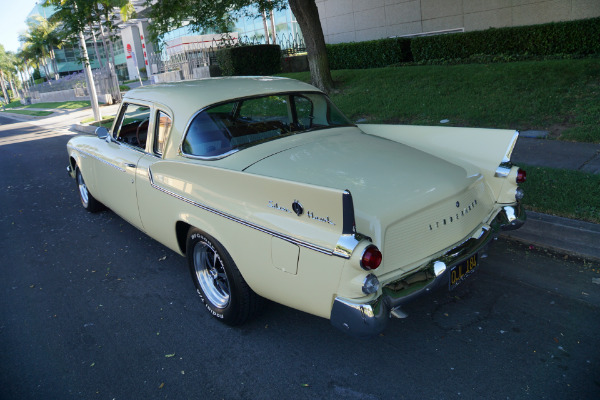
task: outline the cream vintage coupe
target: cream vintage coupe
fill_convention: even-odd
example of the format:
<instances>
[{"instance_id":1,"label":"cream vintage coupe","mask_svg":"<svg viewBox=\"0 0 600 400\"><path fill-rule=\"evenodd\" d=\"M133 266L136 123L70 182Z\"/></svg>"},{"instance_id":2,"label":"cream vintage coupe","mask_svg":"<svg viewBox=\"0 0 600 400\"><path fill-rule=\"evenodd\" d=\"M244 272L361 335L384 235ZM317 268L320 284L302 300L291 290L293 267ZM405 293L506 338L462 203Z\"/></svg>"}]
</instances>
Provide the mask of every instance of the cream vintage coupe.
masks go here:
<instances>
[{"instance_id":1,"label":"cream vintage coupe","mask_svg":"<svg viewBox=\"0 0 600 400\"><path fill-rule=\"evenodd\" d=\"M510 163L510 157L519 133L505 130L364 124L354 125L315 87L295 80L273 77L233 77L154 85L128 91L111 130L98 128L95 136L77 136L68 141L69 173L76 181L83 207L94 213L104 205L170 249L186 257L199 297L211 315L230 325L239 325L255 314L264 298L325 318L340 330L363 338L380 333L391 318L407 316L400 307L408 301L441 285L452 289L472 273L490 240L502 229L517 229L525 220L519 201L524 194L517 184L525 180L525 172Z\"/></svg>"}]
</instances>

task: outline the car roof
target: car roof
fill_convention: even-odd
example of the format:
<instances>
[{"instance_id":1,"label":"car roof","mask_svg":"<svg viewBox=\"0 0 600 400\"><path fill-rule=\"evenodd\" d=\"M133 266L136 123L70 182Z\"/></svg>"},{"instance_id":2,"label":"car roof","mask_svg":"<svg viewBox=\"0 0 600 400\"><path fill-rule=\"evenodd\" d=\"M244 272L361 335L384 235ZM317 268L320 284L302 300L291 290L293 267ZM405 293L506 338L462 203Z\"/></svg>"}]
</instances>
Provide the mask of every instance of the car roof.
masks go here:
<instances>
[{"instance_id":1,"label":"car roof","mask_svg":"<svg viewBox=\"0 0 600 400\"><path fill-rule=\"evenodd\" d=\"M155 84L141 87L128 91L125 96L124 101L133 100L141 100L164 104L168 107L177 115L177 119L188 119L197 111L210 105L239 98L274 93L299 92L320 92L314 86L289 78L265 76L257 77L224 77Z\"/></svg>"}]
</instances>

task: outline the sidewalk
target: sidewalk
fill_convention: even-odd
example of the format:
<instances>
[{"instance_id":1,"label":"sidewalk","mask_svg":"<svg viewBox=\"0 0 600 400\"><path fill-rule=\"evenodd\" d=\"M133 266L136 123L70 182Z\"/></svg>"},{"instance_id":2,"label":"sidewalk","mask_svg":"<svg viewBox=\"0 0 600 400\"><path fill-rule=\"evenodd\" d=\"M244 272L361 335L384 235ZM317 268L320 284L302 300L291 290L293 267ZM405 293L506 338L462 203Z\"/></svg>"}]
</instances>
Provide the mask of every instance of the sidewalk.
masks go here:
<instances>
[{"instance_id":1,"label":"sidewalk","mask_svg":"<svg viewBox=\"0 0 600 400\"><path fill-rule=\"evenodd\" d=\"M600 262L600 224L589 223L530 211L525 225L521 229L503 233L501 237L552 250L562 253L578 256ZM520 136L513 153L512 159L515 164L522 164L555 168L577 170L600 175L600 144L578 143L532 138ZM94 134L95 127L91 126L81 125L80 121L93 115L91 108L75 110L54 110L54 115L46 117L32 117L16 114L0 113L0 115L22 121L28 121L38 126L63 130L67 128L70 132ZM101 106L101 112L103 116L116 115L119 105Z\"/></svg>"}]
</instances>

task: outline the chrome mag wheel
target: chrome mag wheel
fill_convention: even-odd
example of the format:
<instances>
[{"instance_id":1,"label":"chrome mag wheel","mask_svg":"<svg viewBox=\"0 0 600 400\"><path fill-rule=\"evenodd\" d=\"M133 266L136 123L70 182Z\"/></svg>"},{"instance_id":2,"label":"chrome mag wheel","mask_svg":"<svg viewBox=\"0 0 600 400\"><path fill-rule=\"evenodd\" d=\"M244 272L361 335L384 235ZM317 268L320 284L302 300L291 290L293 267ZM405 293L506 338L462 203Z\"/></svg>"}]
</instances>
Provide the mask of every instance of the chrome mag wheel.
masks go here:
<instances>
[{"instance_id":1,"label":"chrome mag wheel","mask_svg":"<svg viewBox=\"0 0 600 400\"><path fill-rule=\"evenodd\" d=\"M219 254L212 246L211 244L203 241L198 241L193 248L193 265L198 284L199 284L204 295L209 302L216 308L224 308L229 305L231 292L229 281L226 273L224 263Z\"/></svg>"},{"instance_id":2,"label":"chrome mag wheel","mask_svg":"<svg viewBox=\"0 0 600 400\"><path fill-rule=\"evenodd\" d=\"M83 204L83 206L87 208L89 203L89 195L87 187L80 171L78 169L77 171L77 183L79 190L80 197Z\"/></svg>"}]
</instances>

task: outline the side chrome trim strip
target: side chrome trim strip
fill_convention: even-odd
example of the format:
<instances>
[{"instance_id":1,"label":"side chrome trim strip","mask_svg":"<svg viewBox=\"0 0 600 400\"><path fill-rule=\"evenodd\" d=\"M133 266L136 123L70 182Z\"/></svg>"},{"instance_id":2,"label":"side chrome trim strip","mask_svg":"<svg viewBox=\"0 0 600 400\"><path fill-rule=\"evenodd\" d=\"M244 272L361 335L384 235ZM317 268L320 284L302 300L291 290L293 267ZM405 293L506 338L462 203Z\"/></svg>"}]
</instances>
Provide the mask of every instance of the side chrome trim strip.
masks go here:
<instances>
[{"instance_id":1,"label":"side chrome trim strip","mask_svg":"<svg viewBox=\"0 0 600 400\"><path fill-rule=\"evenodd\" d=\"M338 251L339 243L335 250L297 239L290 236L272 230L226 213L187 198L162 187L158 185L154 182L152 173L150 169L148 169L149 179L151 186L156 189L175 198L206 211L253 229L280 239L296 245L300 246L328 255L334 255L346 259L350 258L352 251L358 243L355 238L356 243L350 248L343 251ZM344 237L350 235L343 235L340 239L341 242Z\"/></svg>"},{"instance_id":2,"label":"side chrome trim strip","mask_svg":"<svg viewBox=\"0 0 600 400\"><path fill-rule=\"evenodd\" d=\"M125 172L127 171L123 168L109 162L97 156L87 152L81 150L76 148L72 148L76 151L83 154L95 159L103 163L116 169L121 172Z\"/></svg>"}]
</instances>

